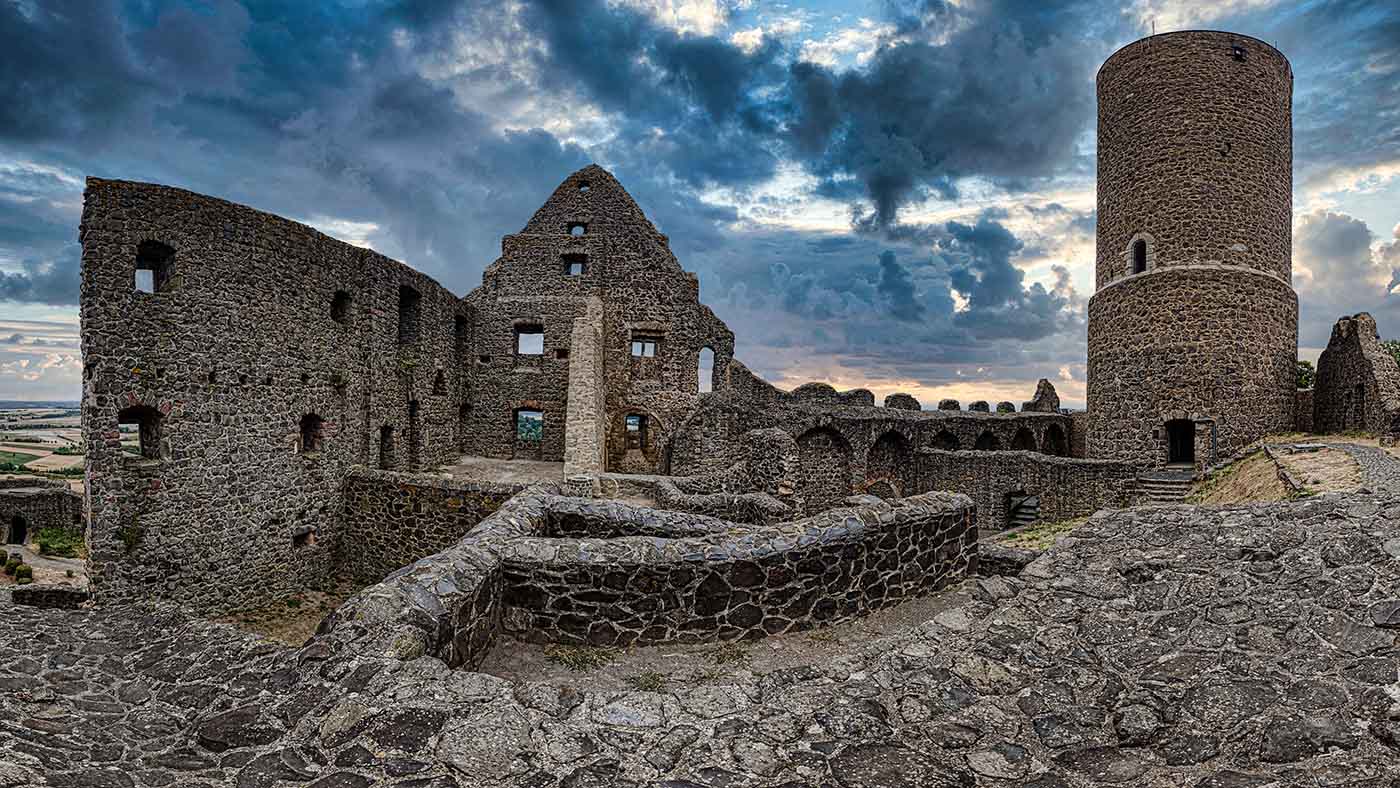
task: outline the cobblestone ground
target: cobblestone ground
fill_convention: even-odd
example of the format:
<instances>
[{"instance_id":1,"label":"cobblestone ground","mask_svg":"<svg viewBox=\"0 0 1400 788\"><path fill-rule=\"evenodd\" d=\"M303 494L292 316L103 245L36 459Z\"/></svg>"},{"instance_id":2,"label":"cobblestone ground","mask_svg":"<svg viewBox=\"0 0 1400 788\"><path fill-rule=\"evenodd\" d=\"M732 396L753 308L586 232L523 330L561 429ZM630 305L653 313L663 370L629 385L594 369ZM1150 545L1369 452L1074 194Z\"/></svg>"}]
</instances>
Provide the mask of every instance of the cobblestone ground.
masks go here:
<instances>
[{"instance_id":1,"label":"cobblestone ground","mask_svg":"<svg viewBox=\"0 0 1400 788\"><path fill-rule=\"evenodd\" d=\"M1355 459L1361 468L1365 484L1370 491L1386 495L1400 495L1400 460L1383 449L1349 443L1334 442L1326 444L1345 451Z\"/></svg>"},{"instance_id":2,"label":"cobblestone ground","mask_svg":"<svg viewBox=\"0 0 1400 788\"><path fill-rule=\"evenodd\" d=\"M280 650L219 626L119 611L51 612L0 606L0 785L117 786L468 786L721 788L927 788L941 786L1400 786L1400 501L1353 494L1238 508L1162 507L1096 515L1014 579L982 578L969 587L973 600L903 634L870 642L844 658L672 692L600 692L543 683L517 685L485 674L449 671L437 660L337 659L315 644L297 652Z\"/></svg>"}]
</instances>

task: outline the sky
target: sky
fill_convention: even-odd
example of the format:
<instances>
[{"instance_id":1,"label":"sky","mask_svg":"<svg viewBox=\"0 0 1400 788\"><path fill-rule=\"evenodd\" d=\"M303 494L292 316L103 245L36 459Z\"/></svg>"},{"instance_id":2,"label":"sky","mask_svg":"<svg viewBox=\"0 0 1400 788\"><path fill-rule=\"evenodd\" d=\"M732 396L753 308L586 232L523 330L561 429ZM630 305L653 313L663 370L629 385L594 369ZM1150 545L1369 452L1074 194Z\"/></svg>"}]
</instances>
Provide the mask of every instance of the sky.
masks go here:
<instances>
[{"instance_id":1,"label":"sky","mask_svg":"<svg viewBox=\"0 0 1400 788\"><path fill-rule=\"evenodd\" d=\"M1385 1L1141 0L1114 3L1083 0L439 0L303 0L281 3L253 0L0 0L0 312L0 399L78 399L78 229L85 176L159 182L225 198L294 219L404 261L463 296L567 174L594 161L616 174L701 282L701 297L737 334L737 358L783 388L815 380L887 394L905 390L932 408L940 398L1024 401L1046 376L1071 408L1084 401L1086 306L1093 289L1095 71L1114 49L1154 31L1223 28L1267 40L1294 66L1293 282L1300 299L1300 358L1315 359L1338 316L1370 310L1386 338L1400 334L1400 141L1400 4Z\"/></svg>"}]
</instances>

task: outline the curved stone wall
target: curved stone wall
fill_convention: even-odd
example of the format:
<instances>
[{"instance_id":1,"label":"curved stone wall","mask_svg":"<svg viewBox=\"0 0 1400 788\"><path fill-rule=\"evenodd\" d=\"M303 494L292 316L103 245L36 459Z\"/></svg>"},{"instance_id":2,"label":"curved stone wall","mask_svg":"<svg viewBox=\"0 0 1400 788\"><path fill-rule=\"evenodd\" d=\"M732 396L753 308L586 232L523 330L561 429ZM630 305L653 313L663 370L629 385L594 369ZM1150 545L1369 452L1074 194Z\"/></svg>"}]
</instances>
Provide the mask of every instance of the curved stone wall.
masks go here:
<instances>
[{"instance_id":1,"label":"curved stone wall","mask_svg":"<svg viewBox=\"0 0 1400 788\"><path fill-rule=\"evenodd\" d=\"M1232 265L1163 268L1120 280L1094 294L1089 305L1087 413L1089 457L1161 464L1167 460L1166 421L1177 418L1197 421L1197 466L1210 463L1209 453L1222 458L1266 434L1292 430L1296 387L1297 298L1290 286L1270 275Z\"/></svg>"},{"instance_id":2,"label":"curved stone wall","mask_svg":"<svg viewBox=\"0 0 1400 788\"><path fill-rule=\"evenodd\" d=\"M399 570L353 597L323 621L318 631L340 647L362 654L408 658L430 653L453 666L476 666L501 630L536 640L605 645L761 637L849 619L908 597L930 592L975 572L976 532L971 499L960 495L937 493L832 510L811 518L765 526L749 526L700 515L643 508L621 503L557 496L558 485L537 485L511 499L452 547Z\"/></svg>"},{"instance_id":3,"label":"curved stone wall","mask_svg":"<svg viewBox=\"0 0 1400 788\"><path fill-rule=\"evenodd\" d=\"M1205 263L1240 265L1271 273L1287 283L1291 276L1291 67L1284 56L1264 41L1219 31L1183 31L1152 36L1127 45L1110 57L1098 72L1097 289L1128 274L1133 240L1146 240L1148 269Z\"/></svg>"}]
</instances>

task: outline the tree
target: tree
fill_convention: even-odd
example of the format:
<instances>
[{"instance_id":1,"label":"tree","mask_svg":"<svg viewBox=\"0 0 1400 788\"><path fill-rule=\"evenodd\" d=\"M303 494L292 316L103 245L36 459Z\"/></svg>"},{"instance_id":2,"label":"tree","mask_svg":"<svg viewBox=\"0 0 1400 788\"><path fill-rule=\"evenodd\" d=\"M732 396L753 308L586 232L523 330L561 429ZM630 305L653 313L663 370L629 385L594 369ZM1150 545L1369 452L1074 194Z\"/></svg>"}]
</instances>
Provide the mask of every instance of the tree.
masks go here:
<instances>
[{"instance_id":1,"label":"tree","mask_svg":"<svg viewBox=\"0 0 1400 788\"><path fill-rule=\"evenodd\" d=\"M1382 348L1394 358L1400 365L1400 340L1385 340L1380 343Z\"/></svg>"},{"instance_id":2,"label":"tree","mask_svg":"<svg viewBox=\"0 0 1400 788\"><path fill-rule=\"evenodd\" d=\"M1297 388L1302 389L1312 388L1315 380L1315 370L1312 362L1300 359L1297 363Z\"/></svg>"}]
</instances>

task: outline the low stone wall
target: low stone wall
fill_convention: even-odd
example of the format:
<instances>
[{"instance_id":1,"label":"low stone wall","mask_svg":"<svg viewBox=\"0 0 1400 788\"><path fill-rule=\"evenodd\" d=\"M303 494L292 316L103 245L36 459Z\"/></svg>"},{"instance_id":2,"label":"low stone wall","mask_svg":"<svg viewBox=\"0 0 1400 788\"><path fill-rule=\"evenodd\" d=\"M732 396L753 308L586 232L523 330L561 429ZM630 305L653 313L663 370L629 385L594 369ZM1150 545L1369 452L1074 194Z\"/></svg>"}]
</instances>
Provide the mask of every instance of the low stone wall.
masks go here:
<instances>
[{"instance_id":1,"label":"low stone wall","mask_svg":"<svg viewBox=\"0 0 1400 788\"><path fill-rule=\"evenodd\" d=\"M1314 389L1297 389L1296 396L1295 421L1295 430L1299 432L1310 433L1314 431Z\"/></svg>"},{"instance_id":2,"label":"low stone wall","mask_svg":"<svg viewBox=\"0 0 1400 788\"><path fill-rule=\"evenodd\" d=\"M703 514L740 523L753 524L773 523L793 514L791 508L769 494L762 492L735 493L715 490L703 481L684 477L672 479L664 477L657 482L654 493L658 507L669 510Z\"/></svg>"},{"instance_id":3,"label":"low stone wall","mask_svg":"<svg viewBox=\"0 0 1400 788\"><path fill-rule=\"evenodd\" d=\"M450 548L407 566L354 596L322 622L317 638L328 652L411 659L427 653L454 667L476 667L502 629L535 640L611 645L725 638L753 638L842 621L912 596L929 593L976 572L975 522L969 498L940 492L828 511L815 517L769 526L746 526L703 516L558 495L559 485L541 483L512 498Z\"/></svg>"},{"instance_id":4,"label":"low stone wall","mask_svg":"<svg viewBox=\"0 0 1400 788\"><path fill-rule=\"evenodd\" d=\"M336 573L362 583L376 583L400 568L457 544L464 536L510 498L525 489L525 485L459 481L398 472L358 469L347 476L343 496L343 520L339 528L334 563Z\"/></svg>"},{"instance_id":5,"label":"low stone wall","mask_svg":"<svg viewBox=\"0 0 1400 788\"><path fill-rule=\"evenodd\" d=\"M1037 496L1039 508L1038 522L1055 522L1088 515L1102 508L1118 508L1132 505L1135 499L1137 467L1126 462L1055 457L1027 451L980 452L924 449L917 454L919 489L950 490L966 494L976 502L978 527L986 534L1008 528L1008 497Z\"/></svg>"},{"instance_id":6,"label":"low stone wall","mask_svg":"<svg viewBox=\"0 0 1400 788\"><path fill-rule=\"evenodd\" d=\"M38 477L8 476L0 478L0 541L14 544L20 537L19 530L23 529L23 539L31 542L41 529L58 528L80 537L85 530L82 497L63 482Z\"/></svg>"}]
</instances>

